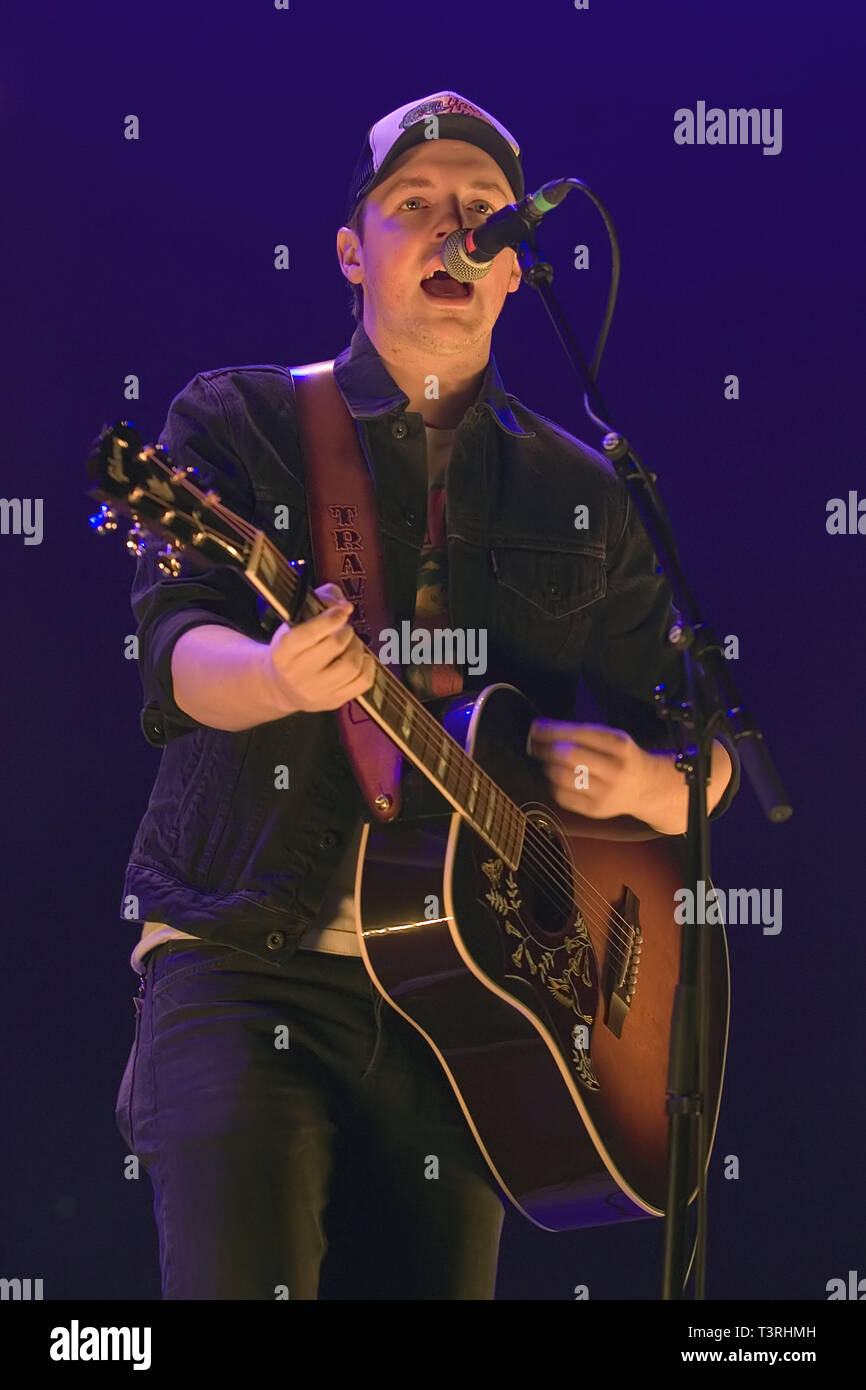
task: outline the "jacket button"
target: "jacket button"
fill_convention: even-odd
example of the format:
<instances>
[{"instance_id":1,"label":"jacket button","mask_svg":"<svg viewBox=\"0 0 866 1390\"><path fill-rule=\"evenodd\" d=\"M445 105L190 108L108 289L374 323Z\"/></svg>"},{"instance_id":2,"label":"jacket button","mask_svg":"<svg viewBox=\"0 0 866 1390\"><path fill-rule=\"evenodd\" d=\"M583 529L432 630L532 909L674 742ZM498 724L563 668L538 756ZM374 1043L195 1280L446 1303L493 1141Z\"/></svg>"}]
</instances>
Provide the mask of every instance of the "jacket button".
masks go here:
<instances>
[{"instance_id":1,"label":"jacket button","mask_svg":"<svg viewBox=\"0 0 866 1390\"><path fill-rule=\"evenodd\" d=\"M403 515L404 519L408 525L414 527L417 520L417 513L411 508L405 508L403 511Z\"/></svg>"},{"instance_id":2,"label":"jacket button","mask_svg":"<svg viewBox=\"0 0 866 1390\"><path fill-rule=\"evenodd\" d=\"M327 850L335 846L339 841L339 835L332 831L326 831L322 836L319 843L320 848Z\"/></svg>"},{"instance_id":3,"label":"jacket button","mask_svg":"<svg viewBox=\"0 0 866 1390\"><path fill-rule=\"evenodd\" d=\"M555 599L561 597L561 591L559 586L551 582L547 587L547 591L550 597Z\"/></svg>"},{"instance_id":4,"label":"jacket button","mask_svg":"<svg viewBox=\"0 0 866 1390\"><path fill-rule=\"evenodd\" d=\"M407 437L408 432L408 426L405 420L397 419L392 422L391 429L392 436L399 441Z\"/></svg>"},{"instance_id":5,"label":"jacket button","mask_svg":"<svg viewBox=\"0 0 866 1390\"><path fill-rule=\"evenodd\" d=\"M266 943L269 950L278 950L283 948L285 944L285 934L280 931L276 931L269 934Z\"/></svg>"}]
</instances>

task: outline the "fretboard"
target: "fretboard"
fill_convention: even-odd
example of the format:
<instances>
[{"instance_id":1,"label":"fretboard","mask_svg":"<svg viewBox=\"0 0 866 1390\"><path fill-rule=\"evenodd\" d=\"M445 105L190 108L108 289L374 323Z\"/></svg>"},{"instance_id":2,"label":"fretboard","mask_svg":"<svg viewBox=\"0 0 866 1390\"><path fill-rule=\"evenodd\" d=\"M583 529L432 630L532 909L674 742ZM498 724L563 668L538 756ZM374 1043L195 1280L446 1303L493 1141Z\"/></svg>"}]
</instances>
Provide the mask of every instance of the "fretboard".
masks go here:
<instances>
[{"instance_id":1,"label":"fretboard","mask_svg":"<svg viewBox=\"0 0 866 1390\"><path fill-rule=\"evenodd\" d=\"M465 752L421 703L387 668L377 661L373 686L356 701L376 720L390 737L482 838L513 868L518 866L524 831L524 817L519 808Z\"/></svg>"},{"instance_id":2,"label":"fretboard","mask_svg":"<svg viewBox=\"0 0 866 1390\"><path fill-rule=\"evenodd\" d=\"M356 701L472 827L511 868L518 867L525 829L524 813L463 749L405 685L371 652L377 669L372 687ZM261 531L257 533L245 571L248 580L287 621L292 610L298 581L297 572ZM314 617L327 606L311 590L303 601L301 617Z\"/></svg>"}]
</instances>

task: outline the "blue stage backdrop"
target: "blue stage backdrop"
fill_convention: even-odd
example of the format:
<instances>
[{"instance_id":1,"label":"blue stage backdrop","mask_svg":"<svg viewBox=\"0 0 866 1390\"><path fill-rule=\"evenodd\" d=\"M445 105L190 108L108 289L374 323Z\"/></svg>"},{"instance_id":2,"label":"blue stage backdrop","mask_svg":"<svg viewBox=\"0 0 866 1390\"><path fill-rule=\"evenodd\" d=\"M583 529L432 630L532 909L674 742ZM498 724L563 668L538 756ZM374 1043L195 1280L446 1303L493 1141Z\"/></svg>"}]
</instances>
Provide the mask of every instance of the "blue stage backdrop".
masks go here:
<instances>
[{"instance_id":1,"label":"blue stage backdrop","mask_svg":"<svg viewBox=\"0 0 866 1390\"><path fill-rule=\"evenodd\" d=\"M346 348L354 326L334 247L363 131L382 114L427 92L452 88L496 114L519 139L529 189L559 176L579 176L608 203L622 242L622 285L600 384L620 425L657 474L687 569L774 755L796 812L785 825L767 824L748 782L714 832L714 877L720 888L757 888L781 908L772 920L729 926L733 1006L728 1072L710 1177L709 1294L718 1299L826 1300L829 1281L866 1268L862 1231L863 1097L862 982L863 598L866 492L859 405L863 394L862 18L856 5L744 0L709 7L691 0L545 0L447 9L395 3L151 0L146 4L39 5L7 21L0 90L4 198L4 438L2 451L4 642L3 1006L0 1023L5 1128L1 1276L42 1279L46 1299L160 1298L150 1182L131 1170L114 1122L114 1099L133 1033L131 952L138 928L119 917L123 867L161 756L143 740L129 592L133 569L120 542L90 533L83 460L102 424L128 417L155 442L171 399L197 371L231 365L325 360ZM653 1299L660 1289L661 1222L551 1236L507 1212L497 1298L528 1300ZM507 302L492 342L507 390L596 448L600 442L537 298L525 283ZM583 352L593 349L610 277L607 237L591 202L574 192L539 235ZM729 112L755 110L753 139Z\"/></svg>"}]
</instances>

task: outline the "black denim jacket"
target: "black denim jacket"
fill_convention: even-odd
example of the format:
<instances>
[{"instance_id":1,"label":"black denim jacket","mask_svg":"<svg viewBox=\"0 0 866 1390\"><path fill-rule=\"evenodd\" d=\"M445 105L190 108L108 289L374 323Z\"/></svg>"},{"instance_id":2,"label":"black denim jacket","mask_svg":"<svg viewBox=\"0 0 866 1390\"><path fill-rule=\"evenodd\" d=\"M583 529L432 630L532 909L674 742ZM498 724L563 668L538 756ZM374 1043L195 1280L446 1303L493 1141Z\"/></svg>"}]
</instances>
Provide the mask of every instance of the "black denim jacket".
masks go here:
<instances>
[{"instance_id":1,"label":"black denim jacket","mask_svg":"<svg viewBox=\"0 0 866 1390\"><path fill-rule=\"evenodd\" d=\"M656 574L652 550L623 485L603 457L505 392L492 355L478 396L459 424L446 477L449 598L451 627L488 629L488 670L465 681L469 691L503 680L522 688L545 717L572 719L580 672L612 725L626 729L643 747L665 747L669 742L652 706L653 686L664 680L673 692L681 688L680 659L664 640L672 616L668 583ZM126 921L156 920L275 962L290 955L321 904L326 887L365 808L339 741L335 714L302 712L234 734L192 720L173 700L170 662L173 646L185 629L215 621L265 642L278 624L237 571L221 567L168 579L159 572L152 544L138 562L132 592L145 704L140 721L148 741L163 750L152 794L131 848L120 913ZM225 503L264 531L286 556L312 563L291 376L284 365L254 365L201 372L173 399L160 440L178 466L197 465L203 486L216 488ZM374 481L394 626L413 618L419 555L426 525L426 441L422 415L406 411L407 402L360 324L334 365L337 384L357 424ZM729 743L735 771L713 818L723 813L739 786L739 760ZM275 768L289 768L289 790L277 789ZM575 529L577 506L588 507L588 527Z\"/></svg>"}]
</instances>

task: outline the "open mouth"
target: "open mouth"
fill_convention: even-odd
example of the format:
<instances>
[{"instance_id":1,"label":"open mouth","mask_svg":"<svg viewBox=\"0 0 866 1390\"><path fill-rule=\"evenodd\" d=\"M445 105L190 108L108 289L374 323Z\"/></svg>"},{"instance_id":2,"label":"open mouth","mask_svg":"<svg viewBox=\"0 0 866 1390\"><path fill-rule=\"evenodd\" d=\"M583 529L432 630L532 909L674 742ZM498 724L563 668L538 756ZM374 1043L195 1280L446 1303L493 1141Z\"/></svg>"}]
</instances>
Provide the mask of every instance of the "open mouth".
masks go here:
<instances>
[{"instance_id":1,"label":"open mouth","mask_svg":"<svg viewBox=\"0 0 866 1390\"><path fill-rule=\"evenodd\" d=\"M421 289L430 297L439 299L456 300L466 300L472 298L473 288L472 283L465 283L456 280L445 271L438 269L421 281Z\"/></svg>"}]
</instances>

